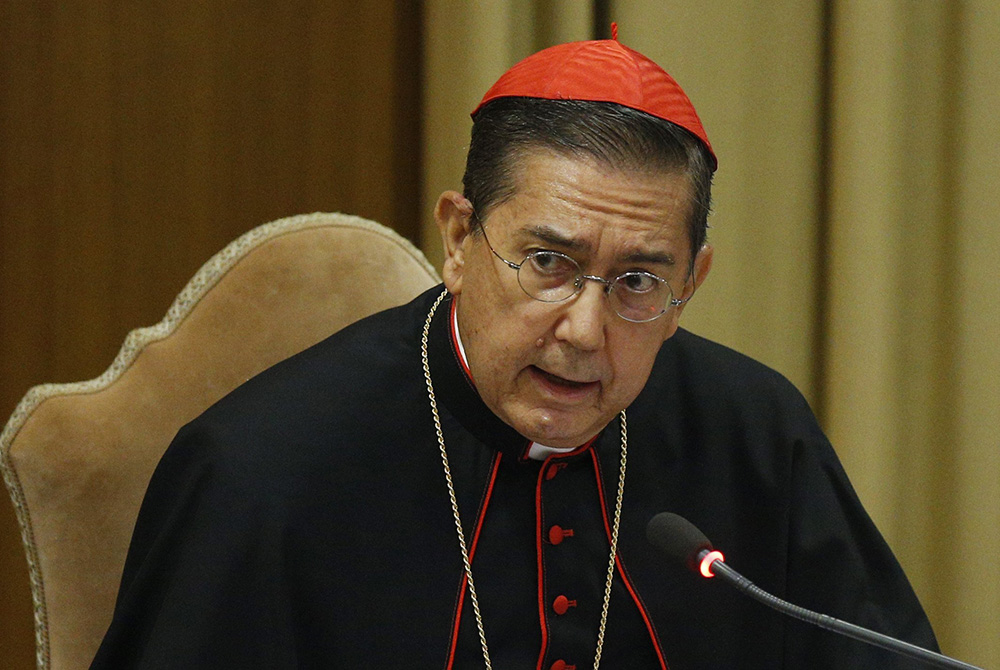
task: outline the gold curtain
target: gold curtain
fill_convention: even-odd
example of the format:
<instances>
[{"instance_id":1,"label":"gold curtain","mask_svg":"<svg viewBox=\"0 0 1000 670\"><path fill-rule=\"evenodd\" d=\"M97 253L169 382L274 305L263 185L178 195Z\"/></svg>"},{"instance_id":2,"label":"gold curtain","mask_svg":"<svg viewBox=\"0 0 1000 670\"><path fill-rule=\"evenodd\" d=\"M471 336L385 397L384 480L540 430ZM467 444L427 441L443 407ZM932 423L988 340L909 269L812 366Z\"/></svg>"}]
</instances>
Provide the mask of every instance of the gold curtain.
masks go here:
<instances>
[{"instance_id":1,"label":"gold curtain","mask_svg":"<svg viewBox=\"0 0 1000 670\"><path fill-rule=\"evenodd\" d=\"M593 36L595 15L619 22L620 40L657 60L681 82L699 110L720 159L710 237L717 250L713 274L685 314L686 327L754 356L787 375L811 401L865 504L903 564L931 618L945 652L979 665L1000 667L1000 570L994 557L1000 554L1000 451L996 435L1000 414L1000 229L1000 206L990 195L1000 181L994 114L1000 107L1000 7L990 0L930 4L905 0L852 0L705 3L700 0L624 0L590 3L511 1L484 3L425 0L424 246L430 258L441 259L429 210L440 190L459 187L469 127L468 112L503 69L539 47Z\"/></svg>"}]
</instances>

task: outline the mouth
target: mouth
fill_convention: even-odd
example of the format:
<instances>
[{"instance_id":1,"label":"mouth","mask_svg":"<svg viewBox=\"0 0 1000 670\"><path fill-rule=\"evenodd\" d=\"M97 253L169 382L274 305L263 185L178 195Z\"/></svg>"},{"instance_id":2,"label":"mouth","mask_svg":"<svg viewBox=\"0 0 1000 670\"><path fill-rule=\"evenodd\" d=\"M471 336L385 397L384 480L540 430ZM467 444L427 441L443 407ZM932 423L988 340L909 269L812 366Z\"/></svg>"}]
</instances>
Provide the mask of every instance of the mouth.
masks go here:
<instances>
[{"instance_id":1,"label":"mouth","mask_svg":"<svg viewBox=\"0 0 1000 670\"><path fill-rule=\"evenodd\" d=\"M573 397L586 395L600 388L600 381L580 381L565 378L546 371L536 366L532 365L529 369L534 377L541 382L542 386L559 396L566 396Z\"/></svg>"}]
</instances>

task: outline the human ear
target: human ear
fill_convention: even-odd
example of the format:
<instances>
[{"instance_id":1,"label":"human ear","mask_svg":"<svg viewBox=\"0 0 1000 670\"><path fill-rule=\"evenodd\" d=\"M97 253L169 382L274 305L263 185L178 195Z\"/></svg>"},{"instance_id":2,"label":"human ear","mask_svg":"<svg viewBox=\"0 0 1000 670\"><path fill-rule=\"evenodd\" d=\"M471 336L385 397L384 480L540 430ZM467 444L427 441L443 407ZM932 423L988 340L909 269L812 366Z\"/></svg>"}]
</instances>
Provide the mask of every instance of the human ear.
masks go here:
<instances>
[{"instance_id":1,"label":"human ear","mask_svg":"<svg viewBox=\"0 0 1000 670\"><path fill-rule=\"evenodd\" d=\"M690 299L707 277L712 267L713 253L712 245L704 244L695 258L693 275L688 281L685 287L685 300Z\"/></svg>"},{"instance_id":2,"label":"human ear","mask_svg":"<svg viewBox=\"0 0 1000 670\"><path fill-rule=\"evenodd\" d=\"M665 340L674 334L677 328L679 318L684 308L707 277L711 269L713 257L713 249L710 244L705 244L701 248L695 258L691 274L685 283L682 295L678 297L683 302L670 310L667 316L670 320L670 325L666 332Z\"/></svg>"},{"instance_id":3,"label":"human ear","mask_svg":"<svg viewBox=\"0 0 1000 670\"><path fill-rule=\"evenodd\" d=\"M471 229L472 205L464 196L456 191L445 191L439 198L435 207L434 214L442 239L444 258L442 273L444 284L453 296L461 293L465 264L466 246L469 242Z\"/></svg>"}]
</instances>

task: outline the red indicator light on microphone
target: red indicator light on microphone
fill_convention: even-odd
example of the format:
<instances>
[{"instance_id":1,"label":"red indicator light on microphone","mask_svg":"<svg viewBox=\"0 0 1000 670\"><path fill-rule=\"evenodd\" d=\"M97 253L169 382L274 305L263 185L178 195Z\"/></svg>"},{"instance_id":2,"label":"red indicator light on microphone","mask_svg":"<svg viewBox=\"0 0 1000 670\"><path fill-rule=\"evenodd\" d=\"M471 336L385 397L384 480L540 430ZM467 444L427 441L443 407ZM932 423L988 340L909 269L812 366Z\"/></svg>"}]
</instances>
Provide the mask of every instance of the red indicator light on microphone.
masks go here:
<instances>
[{"instance_id":1,"label":"red indicator light on microphone","mask_svg":"<svg viewBox=\"0 0 1000 670\"><path fill-rule=\"evenodd\" d=\"M700 563L700 567L699 568L702 575L707 578L711 578L715 576L711 568L715 561L724 562L724 557L722 553L716 549L705 554Z\"/></svg>"}]
</instances>

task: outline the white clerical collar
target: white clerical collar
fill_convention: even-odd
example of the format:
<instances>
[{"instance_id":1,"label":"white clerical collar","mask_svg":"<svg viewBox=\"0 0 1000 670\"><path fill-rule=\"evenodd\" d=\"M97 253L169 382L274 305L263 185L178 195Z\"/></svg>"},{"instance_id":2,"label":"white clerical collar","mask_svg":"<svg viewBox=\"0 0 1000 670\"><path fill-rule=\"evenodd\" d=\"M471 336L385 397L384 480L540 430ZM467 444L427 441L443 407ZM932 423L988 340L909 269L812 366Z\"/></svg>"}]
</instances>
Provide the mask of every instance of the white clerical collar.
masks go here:
<instances>
[{"instance_id":1,"label":"white clerical collar","mask_svg":"<svg viewBox=\"0 0 1000 670\"><path fill-rule=\"evenodd\" d=\"M551 447L535 442L531 442L528 452L528 458L535 460L542 461L554 454L564 454L575 450L577 448L561 448ZM453 308L451 311L451 324L457 350L461 359L462 366L472 379L472 377L467 358L461 338L458 325L457 313L457 309Z\"/></svg>"}]
</instances>

